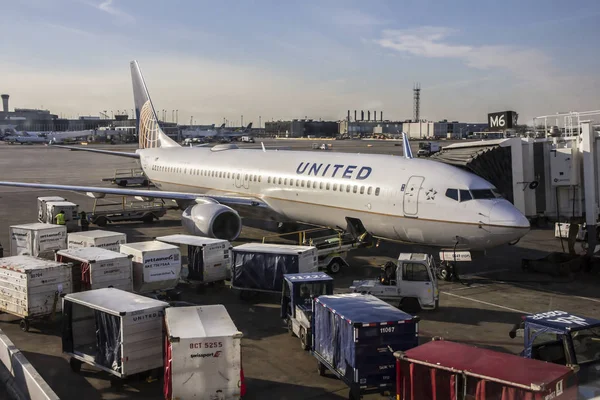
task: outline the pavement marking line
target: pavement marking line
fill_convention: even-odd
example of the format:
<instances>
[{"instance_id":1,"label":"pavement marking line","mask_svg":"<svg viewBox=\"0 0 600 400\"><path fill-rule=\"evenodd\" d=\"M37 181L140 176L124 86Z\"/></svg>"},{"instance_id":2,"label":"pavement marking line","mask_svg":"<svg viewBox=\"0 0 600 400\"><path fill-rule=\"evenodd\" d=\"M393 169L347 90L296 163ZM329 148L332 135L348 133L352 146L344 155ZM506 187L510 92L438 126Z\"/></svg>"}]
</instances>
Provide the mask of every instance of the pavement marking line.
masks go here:
<instances>
[{"instance_id":1,"label":"pavement marking line","mask_svg":"<svg viewBox=\"0 0 600 400\"><path fill-rule=\"evenodd\" d=\"M510 311L517 312L523 314L531 314L531 313L521 310L515 309L497 304L484 301L471 298L470 297L462 296L455 294L443 291L439 291L441 293L463 299L495 307L505 309Z\"/></svg>"},{"instance_id":2,"label":"pavement marking line","mask_svg":"<svg viewBox=\"0 0 600 400\"><path fill-rule=\"evenodd\" d=\"M536 287L535 286L520 282L506 282L498 280L494 282L498 283L507 284L511 284L518 287L522 287L529 288L543 292L568 297L572 297L590 301L600 303L600 299L596 299L582 296L571 295L550 290Z\"/></svg>"},{"instance_id":3,"label":"pavement marking line","mask_svg":"<svg viewBox=\"0 0 600 400\"><path fill-rule=\"evenodd\" d=\"M491 270L480 272L468 274L462 275L464 274L459 274L460 277L468 277L479 276L494 273L499 272L503 272L508 271L510 270L505 268L503 269L499 269Z\"/></svg>"},{"instance_id":4,"label":"pavement marking line","mask_svg":"<svg viewBox=\"0 0 600 400\"><path fill-rule=\"evenodd\" d=\"M471 286L464 286L454 289L443 291L446 293L464 290L470 289L481 288L486 288L490 286L491 285L473 285Z\"/></svg>"}]
</instances>

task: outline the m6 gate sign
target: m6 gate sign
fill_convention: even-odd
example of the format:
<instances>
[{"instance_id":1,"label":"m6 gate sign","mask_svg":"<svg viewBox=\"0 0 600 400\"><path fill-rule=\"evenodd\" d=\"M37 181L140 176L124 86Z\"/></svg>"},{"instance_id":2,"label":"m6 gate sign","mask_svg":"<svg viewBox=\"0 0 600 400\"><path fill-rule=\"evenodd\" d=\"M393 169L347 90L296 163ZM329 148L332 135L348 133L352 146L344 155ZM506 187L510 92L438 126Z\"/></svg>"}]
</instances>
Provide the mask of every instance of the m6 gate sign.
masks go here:
<instances>
[{"instance_id":1,"label":"m6 gate sign","mask_svg":"<svg viewBox=\"0 0 600 400\"><path fill-rule=\"evenodd\" d=\"M518 114L513 111L505 111L503 112L488 113L488 124L490 130L503 130L515 128L517 124Z\"/></svg>"}]
</instances>

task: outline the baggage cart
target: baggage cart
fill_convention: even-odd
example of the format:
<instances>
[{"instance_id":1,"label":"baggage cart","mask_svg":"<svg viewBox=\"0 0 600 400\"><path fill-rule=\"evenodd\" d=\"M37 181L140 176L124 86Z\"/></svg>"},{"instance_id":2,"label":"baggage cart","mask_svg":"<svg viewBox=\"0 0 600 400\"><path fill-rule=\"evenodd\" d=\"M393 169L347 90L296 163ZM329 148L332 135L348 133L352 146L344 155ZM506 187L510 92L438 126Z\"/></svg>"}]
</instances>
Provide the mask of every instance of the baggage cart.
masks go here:
<instances>
[{"instance_id":1,"label":"baggage cart","mask_svg":"<svg viewBox=\"0 0 600 400\"><path fill-rule=\"evenodd\" d=\"M51 202L57 202L68 201L64 198L59 196L43 196L37 198L38 216L38 221L41 223L48 223L47 210L46 203Z\"/></svg>"},{"instance_id":2,"label":"baggage cart","mask_svg":"<svg viewBox=\"0 0 600 400\"><path fill-rule=\"evenodd\" d=\"M316 247L276 244L248 243L232 248L232 258L231 288L241 291L240 295L244 297L249 293L267 292L280 294L283 286L284 274L288 274L314 271L318 271L318 259Z\"/></svg>"},{"instance_id":3,"label":"baggage cart","mask_svg":"<svg viewBox=\"0 0 600 400\"><path fill-rule=\"evenodd\" d=\"M66 201L50 201L45 203L47 209L46 212L46 219L44 223L52 224L56 224L56 217L61 210L64 211L66 226L68 232L78 231L80 229L79 224L79 206L74 203Z\"/></svg>"},{"instance_id":4,"label":"baggage cart","mask_svg":"<svg viewBox=\"0 0 600 400\"><path fill-rule=\"evenodd\" d=\"M312 354L317 358L319 375L324 376L327 369L350 387L349 399L360 399L362 394L377 393L384 395L394 391L396 377L394 351L403 351L418 346L418 317L412 316L399 310L374 296L351 293L352 294L328 295L321 295L313 301L312 324Z\"/></svg>"},{"instance_id":5,"label":"baggage cart","mask_svg":"<svg viewBox=\"0 0 600 400\"><path fill-rule=\"evenodd\" d=\"M185 263L185 268L182 267L182 277L191 283L198 283L202 284L219 282L223 283L227 278L227 274L231 267L231 251L232 247L229 241L220 239L208 238L189 235L177 234L159 237L154 240L174 245L187 247L187 259Z\"/></svg>"},{"instance_id":6,"label":"baggage cart","mask_svg":"<svg viewBox=\"0 0 600 400\"><path fill-rule=\"evenodd\" d=\"M167 308L165 312L166 340L165 350L164 387L165 400L186 399L210 400L214 399L227 400L240 399L242 395L243 379L241 360L241 342L242 334L235 326L224 305L208 305L188 307Z\"/></svg>"},{"instance_id":7,"label":"baggage cart","mask_svg":"<svg viewBox=\"0 0 600 400\"><path fill-rule=\"evenodd\" d=\"M30 321L44 318L53 319L55 312L61 310L60 293L68 293L72 292L71 277L71 265L64 263L46 260L26 255L9 257L0 258L0 311L16 316L21 318L20 327L23 331L28 331L30 327Z\"/></svg>"},{"instance_id":8,"label":"baggage cart","mask_svg":"<svg viewBox=\"0 0 600 400\"><path fill-rule=\"evenodd\" d=\"M403 352L399 351L393 354L397 359L396 371L397 377L396 399L404 400L454 399L459 400L511 400L515 399L541 400L552 399L573 400L577 399L577 379L572 368L542 361L527 359L514 355L443 340L435 340Z\"/></svg>"},{"instance_id":9,"label":"baggage cart","mask_svg":"<svg viewBox=\"0 0 600 400\"><path fill-rule=\"evenodd\" d=\"M89 230L91 231L69 233L67 241L67 248L72 249L87 247L97 247L112 251L119 252L121 244L125 244L127 242L127 238L126 234L122 233L103 230Z\"/></svg>"},{"instance_id":10,"label":"baggage cart","mask_svg":"<svg viewBox=\"0 0 600 400\"><path fill-rule=\"evenodd\" d=\"M63 296L63 313L62 352L71 357L70 366L74 372L79 372L83 362L100 369L122 379L137 374L163 368L163 324L164 310L168 307L168 303L114 288L102 288Z\"/></svg>"},{"instance_id":11,"label":"baggage cart","mask_svg":"<svg viewBox=\"0 0 600 400\"><path fill-rule=\"evenodd\" d=\"M72 272L73 292L112 287L131 292L133 290L132 281L132 256L96 247L84 247L86 248L60 250L55 253L55 260L58 262L67 262L72 264Z\"/></svg>"},{"instance_id":12,"label":"baggage cart","mask_svg":"<svg viewBox=\"0 0 600 400\"><path fill-rule=\"evenodd\" d=\"M31 255L31 256L54 260L54 251L67 248L67 230L66 226L57 225L42 223L32 223L30 224L14 225L9 228L11 243L10 252L11 256L22 255Z\"/></svg>"},{"instance_id":13,"label":"baggage cart","mask_svg":"<svg viewBox=\"0 0 600 400\"><path fill-rule=\"evenodd\" d=\"M175 288L179 281L181 270L180 249L176 246L154 240L152 241L122 244L120 248L121 253L133 256L133 288L136 293L149 293L159 291L167 291Z\"/></svg>"}]
</instances>

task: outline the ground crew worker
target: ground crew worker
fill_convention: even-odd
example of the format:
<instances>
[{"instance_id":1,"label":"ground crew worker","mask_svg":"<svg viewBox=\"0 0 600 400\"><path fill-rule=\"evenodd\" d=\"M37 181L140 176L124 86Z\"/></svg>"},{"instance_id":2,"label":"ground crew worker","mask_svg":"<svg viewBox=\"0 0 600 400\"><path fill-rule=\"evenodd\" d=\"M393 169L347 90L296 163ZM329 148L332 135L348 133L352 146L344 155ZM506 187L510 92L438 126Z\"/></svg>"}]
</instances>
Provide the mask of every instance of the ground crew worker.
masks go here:
<instances>
[{"instance_id":1,"label":"ground crew worker","mask_svg":"<svg viewBox=\"0 0 600 400\"><path fill-rule=\"evenodd\" d=\"M56 218L56 224L61 225L66 225L66 221L64 211L62 210L56 215L55 220Z\"/></svg>"},{"instance_id":2,"label":"ground crew worker","mask_svg":"<svg viewBox=\"0 0 600 400\"><path fill-rule=\"evenodd\" d=\"M81 230L84 231L88 231L89 223L85 211L81 211L80 216L80 220Z\"/></svg>"}]
</instances>

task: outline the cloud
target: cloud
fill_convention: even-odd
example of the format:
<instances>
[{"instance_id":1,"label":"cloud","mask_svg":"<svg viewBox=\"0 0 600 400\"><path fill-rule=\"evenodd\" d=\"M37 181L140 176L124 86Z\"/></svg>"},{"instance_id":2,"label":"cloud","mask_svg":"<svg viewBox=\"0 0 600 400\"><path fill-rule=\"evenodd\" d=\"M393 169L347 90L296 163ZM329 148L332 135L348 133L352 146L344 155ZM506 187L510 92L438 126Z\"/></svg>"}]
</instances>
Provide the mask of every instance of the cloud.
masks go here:
<instances>
[{"instance_id":1,"label":"cloud","mask_svg":"<svg viewBox=\"0 0 600 400\"><path fill-rule=\"evenodd\" d=\"M92 3L85 3L92 6L104 12L120 18L127 21L133 22L136 19L131 15L118 8L114 5L115 1L113 0L103 0L100 4Z\"/></svg>"},{"instance_id":2,"label":"cloud","mask_svg":"<svg viewBox=\"0 0 600 400\"><path fill-rule=\"evenodd\" d=\"M507 70L520 79L531 80L548 83L557 72L553 69L551 59L542 52L535 49L498 45L476 46L461 44L453 44L447 39L458 31L443 27L426 27L408 30L383 30L382 38L374 41L381 46L405 54L429 58L442 58L455 59L463 62L466 66L480 70L497 69Z\"/></svg>"}]
</instances>

